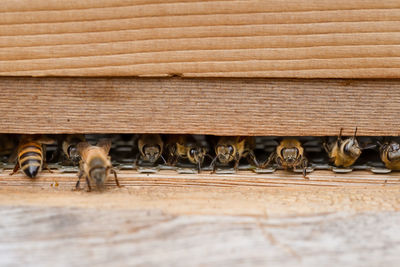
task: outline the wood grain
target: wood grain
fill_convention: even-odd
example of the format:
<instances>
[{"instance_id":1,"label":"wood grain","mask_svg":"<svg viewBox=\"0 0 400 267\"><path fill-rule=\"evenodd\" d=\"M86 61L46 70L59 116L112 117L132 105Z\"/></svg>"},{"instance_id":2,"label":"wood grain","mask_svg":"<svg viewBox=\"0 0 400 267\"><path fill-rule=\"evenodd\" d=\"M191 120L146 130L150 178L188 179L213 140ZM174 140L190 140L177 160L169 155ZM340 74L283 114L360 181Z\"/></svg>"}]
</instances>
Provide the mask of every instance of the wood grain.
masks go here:
<instances>
[{"instance_id":1,"label":"wood grain","mask_svg":"<svg viewBox=\"0 0 400 267\"><path fill-rule=\"evenodd\" d=\"M89 0L68 3L54 0L17 1L7 0L2 2L0 9L0 75L5 76L163 76L172 74L189 77L285 77L318 78L400 78L400 23L400 2L392 0L316 1L311 0L269 1L167 1Z\"/></svg>"},{"instance_id":2,"label":"wood grain","mask_svg":"<svg viewBox=\"0 0 400 267\"><path fill-rule=\"evenodd\" d=\"M175 78L16 78L0 78L0 112L2 119L0 126L0 133L179 133L229 135L312 136L338 135L339 128L344 127L344 134L352 134L357 125L360 136L398 136L400 132L400 105L400 83L396 80L374 80L316 79L307 80L295 79L201 79Z\"/></svg>"},{"instance_id":3,"label":"wood grain","mask_svg":"<svg viewBox=\"0 0 400 267\"><path fill-rule=\"evenodd\" d=\"M349 213L326 214L307 217L295 217L273 218L269 217L190 215L176 216L155 210L120 210L58 207L20 206L0 206L0 214L2 218L0 233L2 237L0 243L0 253L5 256L0 259L1 266L27 265L32 266L105 266L240 266L246 265L263 266L273 263L282 266L304 266L337 265L365 266L366 262L371 266L396 266L400 258L398 253L400 240L398 233L399 212L387 212L359 214Z\"/></svg>"},{"instance_id":4,"label":"wood grain","mask_svg":"<svg viewBox=\"0 0 400 267\"><path fill-rule=\"evenodd\" d=\"M308 175L310 180L303 179L301 174L279 171L273 174L256 174L249 171L242 171L234 175L212 175L208 173L194 174L178 174L173 171L164 171L154 174L142 174L135 171L119 171L118 176L122 188L117 188L111 178L107 183L107 191L87 193L83 187L81 191L73 192L77 179L77 173L52 173L42 172L36 180L29 179L21 173L10 176L9 170L0 172L0 205L28 205L62 207L71 207L107 209L156 209L174 215L191 214L238 215L265 216L299 216L342 211L364 212L381 211L399 211L400 176L398 172L384 175L373 174L363 171L357 171L347 174L336 174L330 171L316 171Z\"/></svg>"}]
</instances>

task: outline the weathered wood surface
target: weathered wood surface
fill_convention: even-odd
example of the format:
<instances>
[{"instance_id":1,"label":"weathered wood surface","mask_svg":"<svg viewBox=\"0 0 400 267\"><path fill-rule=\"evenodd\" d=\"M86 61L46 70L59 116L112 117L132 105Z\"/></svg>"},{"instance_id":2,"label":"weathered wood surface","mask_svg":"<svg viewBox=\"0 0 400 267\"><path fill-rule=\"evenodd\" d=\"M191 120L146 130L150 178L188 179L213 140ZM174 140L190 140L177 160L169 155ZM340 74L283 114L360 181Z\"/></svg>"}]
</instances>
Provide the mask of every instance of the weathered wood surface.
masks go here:
<instances>
[{"instance_id":1,"label":"weathered wood surface","mask_svg":"<svg viewBox=\"0 0 400 267\"><path fill-rule=\"evenodd\" d=\"M271 263L282 266L346 265L357 266L396 266L400 259L399 211L400 207L400 177L398 173L386 175L374 175L361 171L340 175L325 171L310 173L310 181L304 180L301 176L281 171L274 174L258 175L243 171L238 175L180 175L168 171L147 175L129 171L119 171L122 188L118 188L110 181L105 192L72 191L77 174L42 173L36 180L31 180L20 174L9 176L9 171L2 171L0 177L0 265L5 266L25 265L34 266L52 265L57 266L130 265L149 266L234 266L251 265L264 266Z\"/></svg>"},{"instance_id":2,"label":"weathered wood surface","mask_svg":"<svg viewBox=\"0 0 400 267\"><path fill-rule=\"evenodd\" d=\"M1 78L0 83L0 115L1 113L0 133L181 133L227 135L313 136L337 135L340 128L344 127L344 134L352 134L357 125L359 134L372 136L387 135L399 136L400 132L400 105L400 82L396 80L342 80L318 79L314 80L284 79L196 79L174 78Z\"/></svg>"},{"instance_id":3,"label":"weathered wood surface","mask_svg":"<svg viewBox=\"0 0 400 267\"><path fill-rule=\"evenodd\" d=\"M0 262L2 266L28 265L33 266L92 266L96 265L121 266L239 266L247 265L258 266L274 265L285 266L335 266L339 265L356 266L397 266L400 258L399 212L386 212L359 214L347 213L327 214L308 217L268 218L269 217L188 215L177 216L154 210L126 210L71 208L49 208L26 206L0 206L0 236Z\"/></svg>"},{"instance_id":4,"label":"weathered wood surface","mask_svg":"<svg viewBox=\"0 0 400 267\"><path fill-rule=\"evenodd\" d=\"M310 0L266 1L130 1L90 0L68 2L53 0L18 1L4 0L0 8L0 76L162 76L174 74L191 77L200 76L229 77L251 77L400 78L400 2L395 0L360 0L316 1Z\"/></svg>"},{"instance_id":5,"label":"weathered wood surface","mask_svg":"<svg viewBox=\"0 0 400 267\"><path fill-rule=\"evenodd\" d=\"M30 180L20 173L10 177L8 170L0 173L0 205L28 205L92 208L103 208L134 209L138 207L145 209L157 209L167 213L176 214L250 215L255 216L284 216L307 215L343 211L396 211L400 209L400 173L394 173L383 175L376 175L361 170L346 174L336 174L329 171L316 171L309 174L310 180L306 180L299 174L281 171L271 174L256 174L249 171L242 171L235 175L212 175L208 173L196 174L178 174L173 171L163 171L156 174L141 174L134 171L120 171L118 175L122 188L116 188L114 181L110 179L107 190L102 193L95 192L87 193L84 188L77 192L73 191L77 179L75 174L56 173L51 174L43 172L37 180Z\"/></svg>"}]
</instances>

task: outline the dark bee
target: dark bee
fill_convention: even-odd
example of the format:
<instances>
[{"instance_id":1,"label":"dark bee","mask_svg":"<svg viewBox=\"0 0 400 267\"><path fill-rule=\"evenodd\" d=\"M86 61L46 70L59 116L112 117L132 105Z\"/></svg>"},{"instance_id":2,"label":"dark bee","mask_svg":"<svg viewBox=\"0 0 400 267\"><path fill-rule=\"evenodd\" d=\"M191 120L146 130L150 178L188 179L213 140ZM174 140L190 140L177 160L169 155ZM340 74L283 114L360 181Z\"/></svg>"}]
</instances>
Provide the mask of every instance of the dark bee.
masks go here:
<instances>
[{"instance_id":1,"label":"dark bee","mask_svg":"<svg viewBox=\"0 0 400 267\"><path fill-rule=\"evenodd\" d=\"M349 167L354 164L354 163L360 156L362 152L362 148L360 147L358 142L356 138L357 128L356 128L353 136L349 138L342 140L342 134L343 128L341 128L338 137L336 141L330 144L325 142L323 145L329 157L331 162L337 167Z\"/></svg>"},{"instance_id":2,"label":"dark bee","mask_svg":"<svg viewBox=\"0 0 400 267\"><path fill-rule=\"evenodd\" d=\"M52 144L55 142L54 140L41 135L22 135L19 142L17 150L17 162L12 173L9 174L11 175L15 174L20 168L29 178L35 178L42 169L43 166L47 168L50 171L45 163L45 144Z\"/></svg>"},{"instance_id":3,"label":"dark bee","mask_svg":"<svg viewBox=\"0 0 400 267\"><path fill-rule=\"evenodd\" d=\"M149 162L153 164L156 163L159 158L162 158L165 164L165 160L162 155L163 151L164 144L160 135L158 134L141 134L137 142L137 146L139 150L139 155L142 160ZM136 164L138 160L138 158L137 157Z\"/></svg>"},{"instance_id":4,"label":"dark bee","mask_svg":"<svg viewBox=\"0 0 400 267\"><path fill-rule=\"evenodd\" d=\"M168 159L168 164L175 166L179 159L186 159L193 164L197 165L198 171L199 173L201 170L201 165L203 164L205 156L207 155L207 148L198 143L191 135L170 135L167 142L166 147L167 152L169 156Z\"/></svg>"},{"instance_id":5,"label":"dark bee","mask_svg":"<svg viewBox=\"0 0 400 267\"><path fill-rule=\"evenodd\" d=\"M80 164L80 171L78 175L78 180L76 184L76 188L78 189L80 184L80 178L85 177L88 187L88 191L91 191L91 185L92 183L96 184L96 189L103 189L105 183L110 173L113 172L116 184L120 187L117 175L111 164L111 159L108 155L109 151L111 147L111 140L107 139L103 140L100 140L96 146L93 146L86 142L82 142L77 145L77 149L79 153L81 159Z\"/></svg>"},{"instance_id":6,"label":"dark bee","mask_svg":"<svg viewBox=\"0 0 400 267\"><path fill-rule=\"evenodd\" d=\"M80 156L77 147L78 143L83 142L85 142L85 136L80 134L76 134L72 135L67 135L62 142L62 150L66 157L72 164L76 165L78 164L80 160Z\"/></svg>"},{"instance_id":7,"label":"dark bee","mask_svg":"<svg viewBox=\"0 0 400 267\"><path fill-rule=\"evenodd\" d=\"M215 171L216 163L217 159L221 164L226 165L233 161L234 161L234 169L237 171L239 163L241 158L247 158L250 164L254 164L257 166L259 165L254 153L255 143L255 137L224 136L219 138L217 143L215 146L215 153L216 155L211 164L213 171Z\"/></svg>"},{"instance_id":8,"label":"dark bee","mask_svg":"<svg viewBox=\"0 0 400 267\"><path fill-rule=\"evenodd\" d=\"M303 170L303 177L306 178L306 170L308 165L308 161L304 154L304 149L301 143L296 139L283 139L280 143L276 148L275 152L272 152L268 159L262 166L263 168L270 165L273 161L280 167L284 169L294 169L300 166Z\"/></svg>"},{"instance_id":9,"label":"dark bee","mask_svg":"<svg viewBox=\"0 0 400 267\"><path fill-rule=\"evenodd\" d=\"M394 141L390 141L392 142L386 142L380 145L380 146L379 150L381 159L384 163L386 167L387 168L391 170L400 170L400 144Z\"/></svg>"}]
</instances>

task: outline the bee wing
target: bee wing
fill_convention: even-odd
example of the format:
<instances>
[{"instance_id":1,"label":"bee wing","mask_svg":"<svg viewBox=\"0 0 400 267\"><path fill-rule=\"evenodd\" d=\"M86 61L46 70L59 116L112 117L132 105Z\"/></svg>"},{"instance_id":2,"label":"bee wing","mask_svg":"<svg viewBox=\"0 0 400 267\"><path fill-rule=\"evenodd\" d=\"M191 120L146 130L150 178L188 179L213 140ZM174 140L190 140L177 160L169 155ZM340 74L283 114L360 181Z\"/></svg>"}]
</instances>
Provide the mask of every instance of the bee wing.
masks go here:
<instances>
[{"instance_id":1,"label":"bee wing","mask_svg":"<svg viewBox=\"0 0 400 267\"><path fill-rule=\"evenodd\" d=\"M48 145L53 144L57 141L55 139L48 136L43 135L39 137L38 136L37 141L40 142L42 144L46 144Z\"/></svg>"},{"instance_id":2,"label":"bee wing","mask_svg":"<svg viewBox=\"0 0 400 267\"><path fill-rule=\"evenodd\" d=\"M77 144L77 149L79 154L81 155L82 159L85 159L86 157L86 152L89 147L91 147L91 145L87 142L81 142Z\"/></svg>"},{"instance_id":3,"label":"bee wing","mask_svg":"<svg viewBox=\"0 0 400 267\"><path fill-rule=\"evenodd\" d=\"M103 149L106 154L108 154L111 148L111 140L109 139L101 139L97 144L97 146Z\"/></svg>"}]
</instances>

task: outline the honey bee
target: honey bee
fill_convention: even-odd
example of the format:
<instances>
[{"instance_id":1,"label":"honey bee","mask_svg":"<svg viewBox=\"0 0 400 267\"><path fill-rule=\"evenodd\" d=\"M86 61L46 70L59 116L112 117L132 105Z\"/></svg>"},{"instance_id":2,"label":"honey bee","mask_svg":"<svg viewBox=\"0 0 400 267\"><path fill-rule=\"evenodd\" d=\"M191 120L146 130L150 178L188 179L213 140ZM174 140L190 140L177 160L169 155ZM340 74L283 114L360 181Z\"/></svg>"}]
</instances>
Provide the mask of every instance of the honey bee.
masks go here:
<instances>
[{"instance_id":1,"label":"honey bee","mask_svg":"<svg viewBox=\"0 0 400 267\"><path fill-rule=\"evenodd\" d=\"M88 191L91 191L91 183L96 184L96 189L103 189L105 183L110 173L113 172L116 184L119 188L120 185L116 173L112 166L110 157L108 154L111 147L111 140L107 139L103 139L98 142L96 146L91 145L86 142L82 142L77 145L77 149L81 159L80 164L80 171L78 175L78 180L76 184L76 189L78 189L80 184L80 178L85 177L88 187Z\"/></svg>"},{"instance_id":2,"label":"honey bee","mask_svg":"<svg viewBox=\"0 0 400 267\"><path fill-rule=\"evenodd\" d=\"M304 154L304 149L302 146L301 142L296 139L283 139L280 143L276 148L275 152L272 152L268 159L262 166L263 168L269 165L273 162L276 162L277 165L285 169L294 169L297 167L301 167L303 170L303 177L307 179L306 174L306 170L308 165L308 161Z\"/></svg>"},{"instance_id":3,"label":"honey bee","mask_svg":"<svg viewBox=\"0 0 400 267\"><path fill-rule=\"evenodd\" d=\"M166 147L167 152L169 156L168 159L168 164L174 166L180 158L187 159L193 164L197 165L198 170L199 174L201 170L201 165L203 164L205 156L207 156L207 148L198 143L191 135L170 135L167 142Z\"/></svg>"},{"instance_id":4,"label":"honey bee","mask_svg":"<svg viewBox=\"0 0 400 267\"><path fill-rule=\"evenodd\" d=\"M9 174L11 175L15 174L20 168L29 178L35 178L44 166L50 173L51 171L47 168L47 164L45 162L45 144L52 144L56 141L43 135L22 135L19 142L17 149L17 162L14 168L12 173Z\"/></svg>"},{"instance_id":5,"label":"honey bee","mask_svg":"<svg viewBox=\"0 0 400 267\"><path fill-rule=\"evenodd\" d=\"M216 162L217 160L222 164L226 165L233 161L234 161L234 169L237 171L239 163L241 158L247 158L250 164L256 164L254 165L259 166L258 162L253 151L255 147L255 138L250 136L246 137L232 136L224 136L220 137L215 147L215 153L216 155L211 164L214 173L215 172Z\"/></svg>"},{"instance_id":6,"label":"honey bee","mask_svg":"<svg viewBox=\"0 0 400 267\"><path fill-rule=\"evenodd\" d=\"M153 164L156 163L159 158L162 158L165 164L166 162L163 156L162 157L164 143L163 142L161 136L158 134L141 134L137 142L139 151L138 157L140 156L142 160L149 162ZM138 159L137 157L136 162L137 164Z\"/></svg>"},{"instance_id":7,"label":"honey bee","mask_svg":"<svg viewBox=\"0 0 400 267\"><path fill-rule=\"evenodd\" d=\"M78 143L83 142L85 142L85 136L81 134L75 134L71 135L68 135L63 139L62 144L62 150L69 161L76 165L78 164L80 160L80 156L77 147Z\"/></svg>"},{"instance_id":8,"label":"honey bee","mask_svg":"<svg viewBox=\"0 0 400 267\"><path fill-rule=\"evenodd\" d=\"M386 142L380 145L380 146L379 150L381 159L384 163L386 167L387 168L391 170L400 170L400 144L394 141L390 141L392 142Z\"/></svg>"},{"instance_id":9,"label":"honey bee","mask_svg":"<svg viewBox=\"0 0 400 267\"><path fill-rule=\"evenodd\" d=\"M356 126L354 134L352 137L342 140L342 134L343 128L341 128L338 137L336 141L330 144L325 142L323 145L329 157L331 162L337 167L349 167L354 164L354 162L358 159L362 152L362 148L360 147L358 142L356 138L357 128Z\"/></svg>"}]
</instances>

